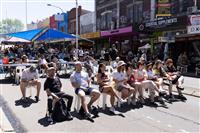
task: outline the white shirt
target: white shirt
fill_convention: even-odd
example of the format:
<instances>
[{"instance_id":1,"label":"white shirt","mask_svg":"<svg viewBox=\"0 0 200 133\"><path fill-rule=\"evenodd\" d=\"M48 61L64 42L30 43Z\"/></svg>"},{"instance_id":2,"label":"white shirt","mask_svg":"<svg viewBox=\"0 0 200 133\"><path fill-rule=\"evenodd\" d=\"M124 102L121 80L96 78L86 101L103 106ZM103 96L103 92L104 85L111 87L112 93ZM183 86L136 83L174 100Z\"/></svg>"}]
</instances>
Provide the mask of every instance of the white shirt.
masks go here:
<instances>
[{"instance_id":1,"label":"white shirt","mask_svg":"<svg viewBox=\"0 0 200 133\"><path fill-rule=\"evenodd\" d=\"M86 88L89 87L88 81L90 80L88 74L86 72L82 71L80 73L76 72L73 72L71 76L70 77L70 81L73 83L79 84L81 86Z\"/></svg>"},{"instance_id":2,"label":"white shirt","mask_svg":"<svg viewBox=\"0 0 200 133\"><path fill-rule=\"evenodd\" d=\"M113 78L114 79L115 79L119 81L121 81L125 79L126 79L126 73L122 72L118 73L120 72L115 72L112 74Z\"/></svg>"},{"instance_id":3,"label":"white shirt","mask_svg":"<svg viewBox=\"0 0 200 133\"><path fill-rule=\"evenodd\" d=\"M47 64L47 63L46 59L41 59L39 64L42 65Z\"/></svg>"},{"instance_id":4,"label":"white shirt","mask_svg":"<svg viewBox=\"0 0 200 133\"><path fill-rule=\"evenodd\" d=\"M23 80L30 81L34 79L38 79L39 77L38 71L36 69L36 72L30 72L29 68L25 69L22 73L22 75L21 79Z\"/></svg>"}]
</instances>

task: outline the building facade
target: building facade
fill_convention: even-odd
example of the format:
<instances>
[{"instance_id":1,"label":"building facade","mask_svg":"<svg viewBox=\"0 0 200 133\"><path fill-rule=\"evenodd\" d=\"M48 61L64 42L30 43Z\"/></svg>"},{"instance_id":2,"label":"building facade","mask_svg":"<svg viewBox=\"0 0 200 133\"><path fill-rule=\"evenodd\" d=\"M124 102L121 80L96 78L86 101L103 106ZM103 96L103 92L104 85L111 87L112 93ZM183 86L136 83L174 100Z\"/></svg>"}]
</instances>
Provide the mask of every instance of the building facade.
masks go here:
<instances>
[{"instance_id":1,"label":"building facade","mask_svg":"<svg viewBox=\"0 0 200 133\"><path fill-rule=\"evenodd\" d=\"M68 32L71 34L76 34L76 8L72 8L68 13ZM80 35L80 16L85 14L90 13L90 11L82 9L82 8L80 5L78 8L78 30L79 28L78 32Z\"/></svg>"}]
</instances>

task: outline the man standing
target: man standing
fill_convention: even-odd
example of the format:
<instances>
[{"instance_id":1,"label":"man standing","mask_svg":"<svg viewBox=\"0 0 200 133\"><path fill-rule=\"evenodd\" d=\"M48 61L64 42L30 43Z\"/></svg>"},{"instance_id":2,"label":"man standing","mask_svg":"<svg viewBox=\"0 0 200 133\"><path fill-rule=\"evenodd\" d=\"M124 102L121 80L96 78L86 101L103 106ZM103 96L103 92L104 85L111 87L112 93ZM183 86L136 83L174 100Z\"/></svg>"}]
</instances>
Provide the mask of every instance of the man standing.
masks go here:
<instances>
[{"instance_id":1,"label":"man standing","mask_svg":"<svg viewBox=\"0 0 200 133\"><path fill-rule=\"evenodd\" d=\"M49 117L48 121L52 121L51 114L52 116L53 108L52 110L53 101L56 102L60 100L60 98L64 98L67 99L67 107L62 109L67 110L67 120L72 120L73 118L70 113L71 109L72 102L73 100L73 96L67 94L61 91L62 85L61 81L60 81L59 77L56 76L56 71L55 67L49 67L47 71L48 72L48 76L44 84L44 90L46 91L48 98L48 107Z\"/></svg>"},{"instance_id":2,"label":"man standing","mask_svg":"<svg viewBox=\"0 0 200 133\"><path fill-rule=\"evenodd\" d=\"M91 105L99 98L100 94L100 92L99 91L94 89L90 87L89 86L90 80L88 74L86 72L82 71L82 66L81 62L76 62L75 65L75 73L74 71L70 78L72 86L75 88L75 93L79 96L81 100L81 104L83 108L83 110L82 109L81 107L80 112L82 111L85 111L85 116L87 119L91 119L91 114L89 112L88 108L91 108ZM91 99L89 103L87 105L86 102L85 96L87 95L91 96Z\"/></svg>"},{"instance_id":3,"label":"man standing","mask_svg":"<svg viewBox=\"0 0 200 133\"><path fill-rule=\"evenodd\" d=\"M28 68L23 71L22 74L20 85L20 87L22 95L22 100L25 100L26 98L25 94L26 92L26 87L31 86L36 86L37 92L36 96L35 97L36 102L40 101L39 100L39 95L41 87L41 83L38 78L39 78L39 75L37 70L35 66L32 66Z\"/></svg>"}]
</instances>

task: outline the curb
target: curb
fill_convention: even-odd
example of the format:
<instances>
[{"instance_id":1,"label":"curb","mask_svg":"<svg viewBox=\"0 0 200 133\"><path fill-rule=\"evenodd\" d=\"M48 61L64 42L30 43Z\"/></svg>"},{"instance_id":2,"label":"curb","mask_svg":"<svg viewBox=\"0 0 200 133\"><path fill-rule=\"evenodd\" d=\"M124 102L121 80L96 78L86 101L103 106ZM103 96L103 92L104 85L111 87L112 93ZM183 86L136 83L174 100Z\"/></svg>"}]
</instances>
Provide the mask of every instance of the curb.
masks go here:
<instances>
[{"instance_id":1,"label":"curb","mask_svg":"<svg viewBox=\"0 0 200 133\"><path fill-rule=\"evenodd\" d=\"M0 112L1 116L0 115L1 120L0 125L0 129L4 132L11 132L11 133L15 132L12 126L11 125L11 124L7 118L5 114L5 113L2 108L0 108Z\"/></svg>"},{"instance_id":2,"label":"curb","mask_svg":"<svg viewBox=\"0 0 200 133\"><path fill-rule=\"evenodd\" d=\"M0 95L0 107L1 107L4 114L6 118L9 122L11 126L14 130L13 131L17 133L24 133L28 131L26 129L16 116L10 108L8 104L4 98ZM3 125L0 125L0 132L2 129L2 132L9 132L13 133L10 131L4 131L4 128L3 130L1 126Z\"/></svg>"}]
</instances>

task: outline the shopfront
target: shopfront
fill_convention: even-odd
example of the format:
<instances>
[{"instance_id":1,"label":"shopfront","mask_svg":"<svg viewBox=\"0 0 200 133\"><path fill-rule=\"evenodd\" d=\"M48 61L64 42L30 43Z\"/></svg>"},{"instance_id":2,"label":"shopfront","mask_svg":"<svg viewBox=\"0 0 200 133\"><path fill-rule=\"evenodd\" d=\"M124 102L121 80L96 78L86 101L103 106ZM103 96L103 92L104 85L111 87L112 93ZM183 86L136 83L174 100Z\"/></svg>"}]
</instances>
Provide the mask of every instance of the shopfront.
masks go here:
<instances>
[{"instance_id":1,"label":"shopfront","mask_svg":"<svg viewBox=\"0 0 200 133\"><path fill-rule=\"evenodd\" d=\"M133 27L131 26L129 27L127 27L113 30L107 31L101 31L101 38L103 39L107 39L108 41L108 45L103 47L106 47L104 48L112 47L112 44L116 44L117 49L121 51L125 51L126 52L130 50L133 50L133 44L134 38L136 38L137 33L133 31Z\"/></svg>"}]
</instances>

